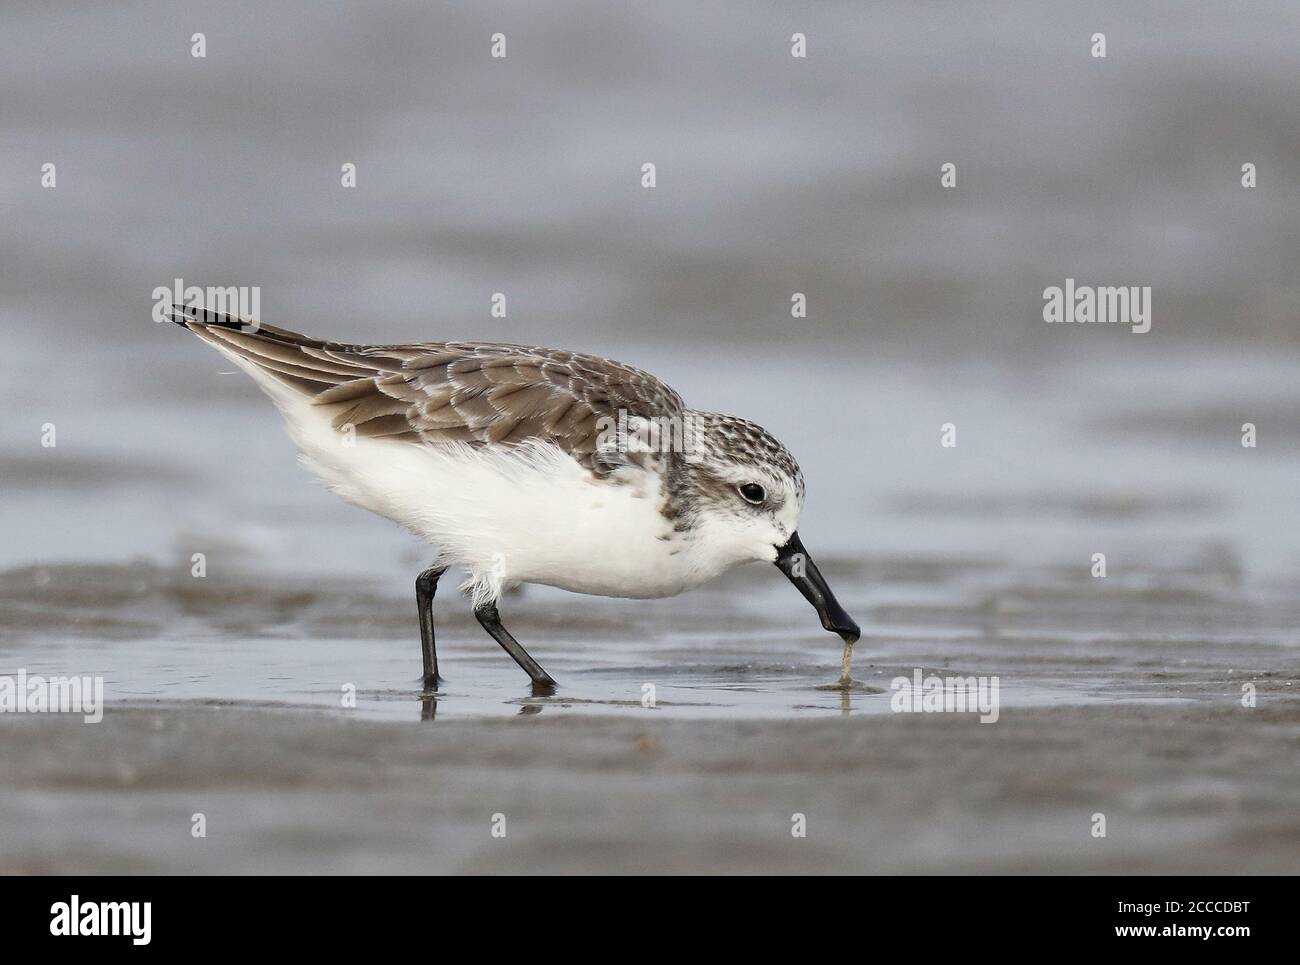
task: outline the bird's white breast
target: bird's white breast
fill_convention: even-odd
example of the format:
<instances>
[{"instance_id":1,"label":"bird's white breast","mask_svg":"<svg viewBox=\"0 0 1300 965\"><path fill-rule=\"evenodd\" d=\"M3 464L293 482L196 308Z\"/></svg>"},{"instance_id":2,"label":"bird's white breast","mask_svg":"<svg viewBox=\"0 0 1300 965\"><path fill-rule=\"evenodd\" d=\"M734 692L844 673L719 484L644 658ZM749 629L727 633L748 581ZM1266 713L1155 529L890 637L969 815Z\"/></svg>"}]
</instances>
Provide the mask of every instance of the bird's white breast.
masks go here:
<instances>
[{"instance_id":1,"label":"bird's white breast","mask_svg":"<svg viewBox=\"0 0 1300 965\"><path fill-rule=\"evenodd\" d=\"M588 594L645 598L675 595L715 576L730 564L699 558L699 548L675 532L661 511L661 477L633 466L608 479L597 479L557 446L540 442L511 446L428 446L355 436L332 428L320 408L284 389L242 360L235 358L275 400L301 453L302 462L341 497L399 523L436 546L439 562L466 567L476 603L495 599L507 587L528 581Z\"/></svg>"}]
</instances>

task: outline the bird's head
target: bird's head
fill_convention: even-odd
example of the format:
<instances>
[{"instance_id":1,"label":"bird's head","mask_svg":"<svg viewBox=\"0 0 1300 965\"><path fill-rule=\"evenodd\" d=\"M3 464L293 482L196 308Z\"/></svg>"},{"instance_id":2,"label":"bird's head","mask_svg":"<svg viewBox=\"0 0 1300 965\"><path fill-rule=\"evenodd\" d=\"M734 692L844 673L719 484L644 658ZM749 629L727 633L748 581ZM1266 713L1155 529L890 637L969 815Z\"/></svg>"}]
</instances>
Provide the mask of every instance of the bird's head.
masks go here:
<instances>
[{"instance_id":1,"label":"bird's head","mask_svg":"<svg viewBox=\"0 0 1300 965\"><path fill-rule=\"evenodd\" d=\"M670 486L670 504L695 541L723 569L742 563L758 561L774 562L817 610L823 626L851 643L859 637L860 629L839 604L798 537L797 527L806 489L801 471L789 450L759 425L736 417L698 412L690 414L695 423L684 436L686 444L682 458L676 461Z\"/></svg>"}]
</instances>

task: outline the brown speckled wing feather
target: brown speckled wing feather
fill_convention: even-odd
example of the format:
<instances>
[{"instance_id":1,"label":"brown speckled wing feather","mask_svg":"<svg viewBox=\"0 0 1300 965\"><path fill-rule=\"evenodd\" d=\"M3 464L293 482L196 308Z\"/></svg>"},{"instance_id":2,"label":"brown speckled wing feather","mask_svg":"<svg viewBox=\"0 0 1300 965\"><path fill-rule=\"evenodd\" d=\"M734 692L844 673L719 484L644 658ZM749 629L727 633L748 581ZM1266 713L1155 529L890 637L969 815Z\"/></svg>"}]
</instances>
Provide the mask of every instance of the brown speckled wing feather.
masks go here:
<instances>
[{"instance_id":1,"label":"brown speckled wing feather","mask_svg":"<svg viewBox=\"0 0 1300 965\"><path fill-rule=\"evenodd\" d=\"M436 445L457 442L477 444L539 440L553 442L598 475L611 468L595 455L601 417L618 418L621 409L630 417L683 417L684 405L677 393L651 374L600 357L536 347L494 343L455 342L376 346L353 345L319 340L266 325L253 330L235 318L188 310L173 318L208 341L241 356L322 408L336 429L351 424L359 435Z\"/></svg>"}]
</instances>

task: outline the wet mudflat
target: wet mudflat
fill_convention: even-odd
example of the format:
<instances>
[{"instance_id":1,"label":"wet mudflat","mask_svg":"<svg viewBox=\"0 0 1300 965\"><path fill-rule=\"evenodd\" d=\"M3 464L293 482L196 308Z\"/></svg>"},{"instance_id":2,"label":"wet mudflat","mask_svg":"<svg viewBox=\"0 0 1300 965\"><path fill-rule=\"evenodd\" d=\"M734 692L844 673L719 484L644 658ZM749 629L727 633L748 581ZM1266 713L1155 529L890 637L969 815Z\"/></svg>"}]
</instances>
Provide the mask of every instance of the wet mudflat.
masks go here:
<instances>
[{"instance_id":1,"label":"wet mudflat","mask_svg":"<svg viewBox=\"0 0 1300 965\"><path fill-rule=\"evenodd\" d=\"M698 593L652 605L590 600L534 589L507 599L518 634L561 682L557 694L539 697L450 594L438 617L447 683L435 701L419 699L412 601L399 589L286 578L196 580L175 569L149 565L20 567L0 575L3 666L38 673L103 674L108 708L98 725L67 715L0 715L0 871L265 872L864 871L1293 872L1300 868L1300 675L1294 661L1295 594L1241 586L1206 563L1194 574L1167 571L1148 588L1100 587L1065 572L1027 580L1013 568L934 559L852 561L831 556L824 567L869 629L856 651L854 692L825 691L838 670L838 648L774 571L753 567ZM999 677L999 720L985 724L974 713L894 713L891 681L921 671ZM192 815L205 815L207 838L191 837ZM792 837L794 815L805 815L807 838ZM1106 838L1091 835L1096 813L1106 815ZM1255 688L1255 707L1241 705L1245 684Z\"/></svg>"},{"instance_id":2,"label":"wet mudflat","mask_svg":"<svg viewBox=\"0 0 1300 965\"><path fill-rule=\"evenodd\" d=\"M928 370L840 365L835 382L851 400L854 447L843 446L810 389L779 410L762 396L774 363L756 354L713 392L739 411L777 414L812 480L802 533L843 604L862 624L851 693L825 689L838 674L840 646L773 566L754 565L671 601L606 601L532 586L501 601L505 622L561 685L542 696L477 625L450 581L434 603L445 685L435 699L421 699L413 583L426 551L387 523L343 506L304 477L267 403L252 393L220 409L141 402L73 413L57 450L11 439L5 454L0 583L0 674L102 675L107 709L99 725L62 715L0 715L0 869L7 871L880 871L1235 872L1300 870L1300 558L1293 526L1295 463L1285 434L1254 451L1239 445L1240 413L1297 411L1293 357L1067 365L1034 385L987 384L979 362L953 366L941 391ZM896 713L893 681L917 674L999 679L997 722L969 713ZM1071 402L1092 390L1136 414L1125 427ZM958 449L940 449L936 429L952 410L964 413ZM1159 420L1192 404L1217 407L1214 420ZM207 838L190 836L192 815L206 816ZM1093 837L1094 814L1106 816L1106 838ZM795 815L805 816L807 838L791 836ZM495 815L505 816L506 838L492 837Z\"/></svg>"},{"instance_id":3,"label":"wet mudflat","mask_svg":"<svg viewBox=\"0 0 1300 965\"><path fill-rule=\"evenodd\" d=\"M893 716L772 722L724 720L703 723L653 716L592 717L562 714L440 722L434 727L228 705L171 705L113 712L100 727L29 717L0 728L5 774L0 799L0 869L8 873L73 872L372 872L954 872L1295 873L1300 855L1300 790L1294 765L1300 705L1290 699L1264 702L1243 727L1241 710L1211 702L1009 709L998 725L982 726L958 715ZM206 816L207 838L190 837L195 813ZM1106 814L1106 838L1090 836L1095 813ZM790 834L795 814L806 816L807 838ZM491 834L503 815L505 837Z\"/></svg>"}]
</instances>

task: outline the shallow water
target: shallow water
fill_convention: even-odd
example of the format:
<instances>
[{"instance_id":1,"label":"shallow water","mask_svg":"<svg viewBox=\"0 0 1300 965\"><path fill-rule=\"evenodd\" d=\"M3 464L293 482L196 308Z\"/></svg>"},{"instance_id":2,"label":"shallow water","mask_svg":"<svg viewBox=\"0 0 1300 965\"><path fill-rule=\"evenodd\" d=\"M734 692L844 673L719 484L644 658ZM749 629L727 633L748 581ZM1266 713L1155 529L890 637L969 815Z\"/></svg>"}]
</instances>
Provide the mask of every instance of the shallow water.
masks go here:
<instances>
[{"instance_id":1,"label":"shallow water","mask_svg":"<svg viewBox=\"0 0 1300 965\"><path fill-rule=\"evenodd\" d=\"M398 587L372 580L343 583L286 574L195 579L176 569L151 565L26 567L0 574L0 667L43 674L103 675L109 707L189 701L331 709L341 714L393 719L551 714L594 714L688 718L765 718L890 713L894 679L914 674L998 676L1001 707L1172 699L1234 699L1248 680L1268 694L1287 695L1297 678L1300 612L1294 585L1250 586L1223 561L1100 581L1068 569L1040 571L956 558L849 560L831 555L822 567L865 629L854 655L854 689L834 690L840 651L838 640L818 627L814 614L773 568L749 567L693 594L667 601L607 601L536 587L506 597L501 607L514 633L561 684L553 695L534 695L525 676L469 618L467 606L454 595L441 596L436 611L441 669L447 680L434 701L419 698L419 649L413 602Z\"/></svg>"},{"instance_id":2,"label":"shallow water","mask_svg":"<svg viewBox=\"0 0 1300 965\"><path fill-rule=\"evenodd\" d=\"M55 675L69 673L103 676L108 708L189 701L237 705L330 710L346 715L395 720L547 714L653 715L681 719L804 717L890 712L891 682L895 677L911 678L911 667L880 667L865 653L851 688L840 688L832 669L802 661L759 663L738 651L729 665L702 663L700 657L718 657L717 650L695 651L683 664L632 646L619 649L655 658L631 661L601 656L594 648L558 649L550 642L532 646L535 653L546 653L547 669L561 681L555 693L536 693L520 670L491 651L492 641L443 647L441 658L451 675L431 698L420 693L412 646L383 641L343 638L305 641L233 639L198 643L171 639L94 646L90 651L74 642L45 640L40 654L4 649L6 666L23 666L29 674ZM1044 674L1000 685L1000 708L1091 703L1108 700L1151 699L1141 688L1105 689L1099 680L1067 682Z\"/></svg>"}]
</instances>

